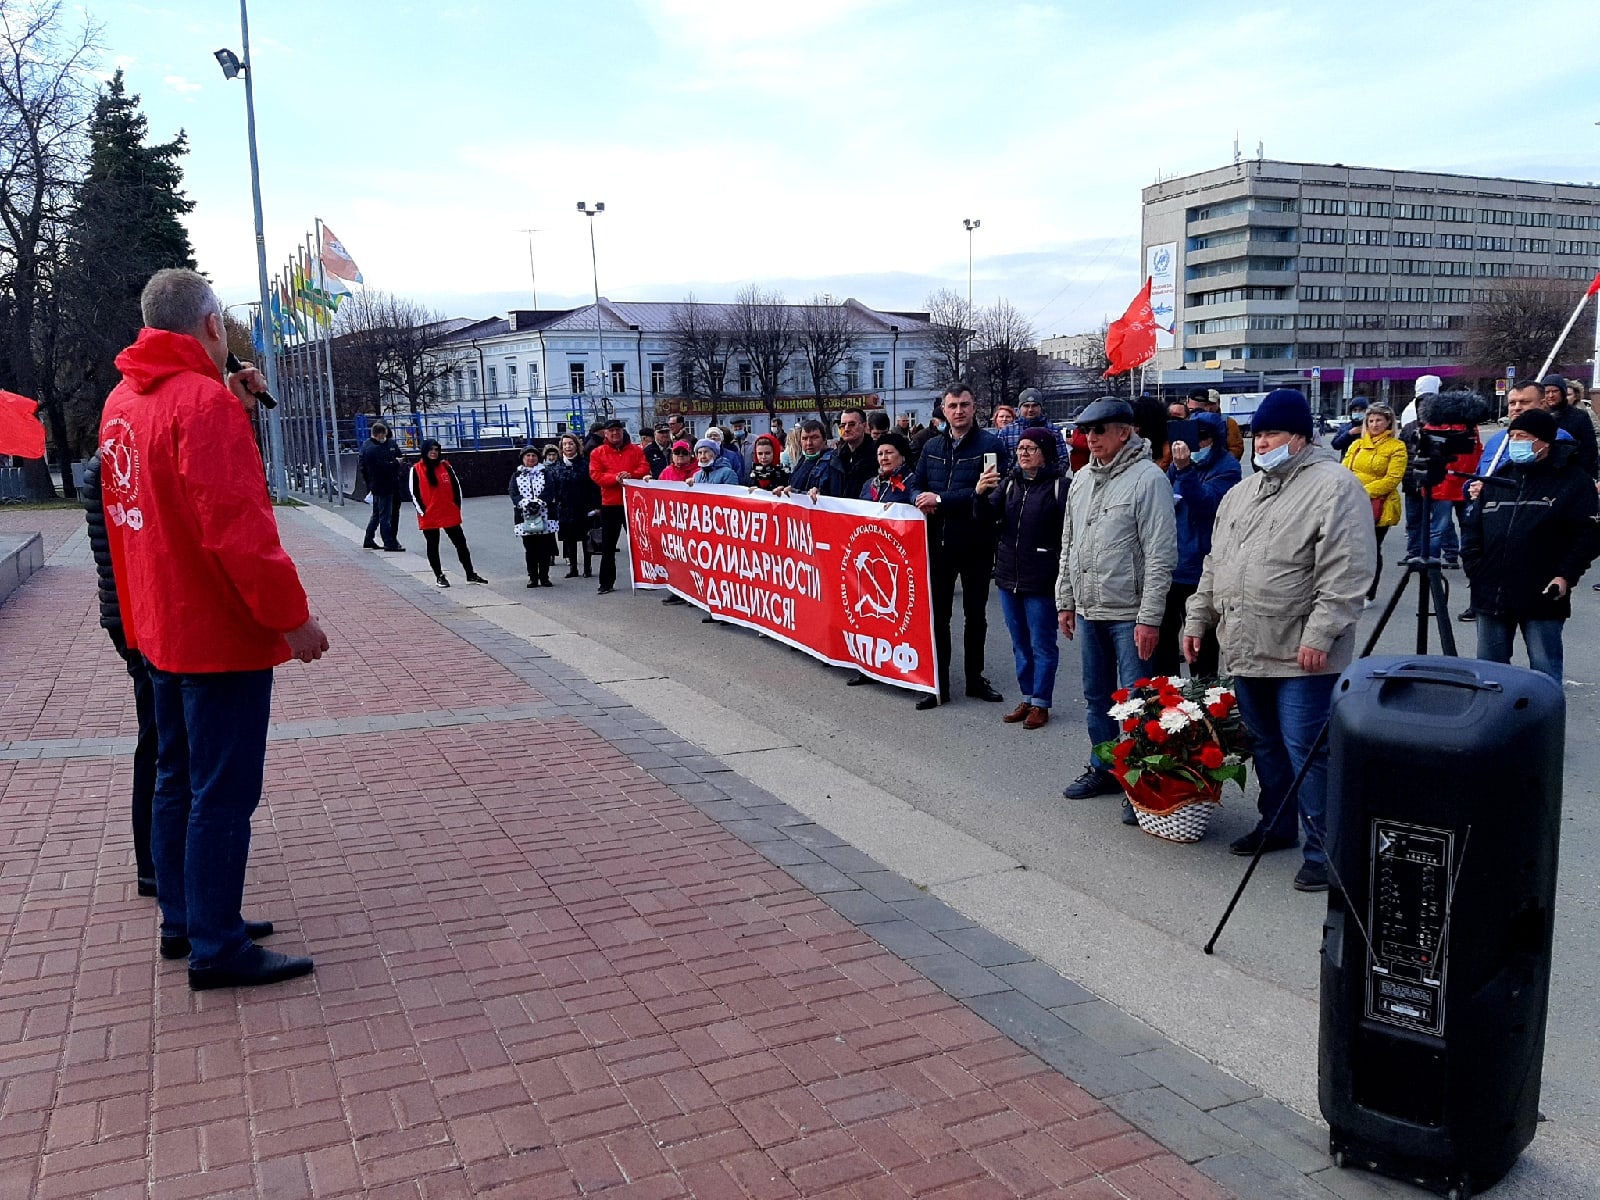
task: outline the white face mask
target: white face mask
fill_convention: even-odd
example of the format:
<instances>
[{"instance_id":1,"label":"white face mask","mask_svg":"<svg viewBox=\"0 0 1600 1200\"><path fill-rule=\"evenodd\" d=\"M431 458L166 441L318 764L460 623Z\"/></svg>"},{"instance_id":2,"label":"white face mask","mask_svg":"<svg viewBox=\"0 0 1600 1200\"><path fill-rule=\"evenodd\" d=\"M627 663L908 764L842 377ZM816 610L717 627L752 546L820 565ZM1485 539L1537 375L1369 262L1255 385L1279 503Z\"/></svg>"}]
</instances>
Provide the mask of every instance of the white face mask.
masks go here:
<instances>
[{"instance_id":1,"label":"white face mask","mask_svg":"<svg viewBox=\"0 0 1600 1200\"><path fill-rule=\"evenodd\" d=\"M1259 470L1270 472L1284 465L1291 456L1290 445L1286 442L1271 450L1254 455L1254 464Z\"/></svg>"}]
</instances>

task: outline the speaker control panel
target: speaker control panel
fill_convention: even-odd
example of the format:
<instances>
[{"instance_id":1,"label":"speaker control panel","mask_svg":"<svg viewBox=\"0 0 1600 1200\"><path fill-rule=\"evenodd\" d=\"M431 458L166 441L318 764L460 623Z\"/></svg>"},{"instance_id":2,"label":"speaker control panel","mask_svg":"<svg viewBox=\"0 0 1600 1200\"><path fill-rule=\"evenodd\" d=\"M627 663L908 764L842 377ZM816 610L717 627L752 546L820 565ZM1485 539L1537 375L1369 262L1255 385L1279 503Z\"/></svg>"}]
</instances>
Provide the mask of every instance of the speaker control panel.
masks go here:
<instances>
[{"instance_id":1,"label":"speaker control panel","mask_svg":"<svg viewBox=\"0 0 1600 1200\"><path fill-rule=\"evenodd\" d=\"M1452 831L1375 818L1371 825L1368 927L1371 944L1368 973L1366 1015L1372 1019L1429 1034L1442 1035L1444 1027L1444 990L1447 952L1449 892L1456 834Z\"/></svg>"}]
</instances>

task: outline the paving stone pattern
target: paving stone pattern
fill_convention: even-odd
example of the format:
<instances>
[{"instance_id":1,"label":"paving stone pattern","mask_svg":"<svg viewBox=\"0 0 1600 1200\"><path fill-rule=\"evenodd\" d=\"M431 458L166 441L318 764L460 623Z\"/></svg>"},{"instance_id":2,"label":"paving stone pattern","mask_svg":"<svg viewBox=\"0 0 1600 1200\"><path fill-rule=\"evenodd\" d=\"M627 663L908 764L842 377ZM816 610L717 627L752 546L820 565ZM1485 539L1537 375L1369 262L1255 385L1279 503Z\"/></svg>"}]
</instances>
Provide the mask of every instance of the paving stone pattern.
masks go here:
<instances>
[{"instance_id":1,"label":"paving stone pattern","mask_svg":"<svg viewBox=\"0 0 1600 1200\"><path fill-rule=\"evenodd\" d=\"M1120 1014L907 883L531 645L291 517L281 523L336 650L324 663L281 669L247 891L248 912L279 923L272 945L316 955L315 976L264 990L190 993L182 965L157 959L155 904L134 894L126 805L133 715L125 675L95 619L92 571L78 554L46 566L0 610L0 730L15 755L0 758L0 1196L270 1196L987 1197L1022 1196L1210 1198L1233 1194L1179 1156L1221 1162L1238 1175L1257 1128L1296 1150L1295 1134L1234 1081L1117 1019Z\"/></svg>"}]
</instances>

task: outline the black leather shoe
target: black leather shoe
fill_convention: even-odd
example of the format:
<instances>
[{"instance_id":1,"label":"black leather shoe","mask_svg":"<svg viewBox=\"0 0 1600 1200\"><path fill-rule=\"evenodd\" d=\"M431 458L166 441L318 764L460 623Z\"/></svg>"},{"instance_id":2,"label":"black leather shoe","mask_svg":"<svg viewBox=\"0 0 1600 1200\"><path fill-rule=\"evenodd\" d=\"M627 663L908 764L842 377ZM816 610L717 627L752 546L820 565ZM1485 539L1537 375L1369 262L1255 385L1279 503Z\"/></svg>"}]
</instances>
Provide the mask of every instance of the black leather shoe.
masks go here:
<instances>
[{"instance_id":1,"label":"black leather shoe","mask_svg":"<svg viewBox=\"0 0 1600 1200\"><path fill-rule=\"evenodd\" d=\"M1003 702L1003 695L986 680L980 680L977 684L968 686L965 693L968 697L978 699L987 702Z\"/></svg>"},{"instance_id":2,"label":"black leather shoe","mask_svg":"<svg viewBox=\"0 0 1600 1200\"><path fill-rule=\"evenodd\" d=\"M1327 863L1305 861L1293 879L1293 886L1296 890L1304 892L1324 892L1329 890L1330 883Z\"/></svg>"},{"instance_id":3,"label":"black leather shoe","mask_svg":"<svg viewBox=\"0 0 1600 1200\"><path fill-rule=\"evenodd\" d=\"M924 696L916 702L915 707L919 711L927 711L936 708L940 703L940 699L937 695L929 694Z\"/></svg>"},{"instance_id":4,"label":"black leather shoe","mask_svg":"<svg viewBox=\"0 0 1600 1200\"><path fill-rule=\"evenodd\" d=\"M1469 607L1458 613L1458 620L1465 622L1474 622L1476 619L1476 614L1473 608Z\"/></svg>"},{"instance_id":5,"label":"black leather shoe","mask_svg":"<svg viewBox=\"0 0 1600 1200\"><path fill-rule=\"evenodd\" d=\"M313 972L314 964L311 958L288 956L253 945L229 965L198 970L191 968L188 973L191 990L208 990L220 988L266 985L303 976Z\"/></svg>"},{"instance_id":6,"label":"black leather shoe","mask_svg":"<svg viewBox=\"0 0 1600 1200\"><path fill-rule=\"evenodd\" d=\"M574 578L579 577L579 573L576 567L571 567L565 575L564 578Z\"/></svg>"},{"instance_id":7,"label":"black leather shoe","mask_svg":"<svg viewBox=\"0 0 1600 1200\"><path fill-rule=\"evenodd\" d=\"M857 672L846 680L846 686L854 687L868 684L874 681L860 672Z\"/></svg>"},{"instance_id":8,"label":"black leather shoe","mask_svg":"<svg viewBox=\"0 0 1600 1200\"><path fill-rule=\"evenodd\" d=\"M597 595L605 595L612 594L614 588L602 586L602 587L597 588Z\"/></svg>"},{"instance_id":9,"label":"black leather shoe","mask_svg":"<svg viewBox=\"0 0 1600 1200\"><path fill-rule=\"evenodd\" d=\"M1121 794L1122 788L1109 772L1090 766L1075 780L1063 790L1062 795L1069 800L1085 799L1103 795Z\"/></svg>"},{"instance_id":10,"label":"black leather shoe","mask_svg":"<svg viewBox=\"0 0 1600 1200\"><path fill-rule=\"evenodd\" d=\"M381 547L383 551L393 553L400 552L404 552L406 548L402 545L398 544L386 546Z\"/></svg>"},{"instance_id":11,"label":"black leather shoe","mask_svg":"<svg viewBox=\"0 0 1600 1200\"><path fill-rule=\"evenodd\" d=\"M487 579L475 573L468 573L466 577L468 582L476 584L487 584L490 582Z\"/></svg>"},{"instance_id":12,"label":"black leather shoe","mask_svg":"<svg viewBox=\"0 0 1600 1200\"><path fill-rule=\"evenodd\" d=\"M687 601L681 597L674 594L666 597L660 602L666 606L686 605Z\"/></svg>"},{"instance_id":13,"label":"black leather shoe","mask_svg":"<svg viewBox=\"0 0 1600 1200\"><path fill-rule=\"evenodd\" d=\"M142 897L154 897L158 895L156 879L139 876L137 880L137 894Z\"/></svg>"},{"instance_id":14,"label":"black leather shoe","mask_svg":"<svg viewBox=\"0 0 1600 1200\"><path fill-rule=\"evenodd\" d=\"M362 542L362 548L366 549L376 550L380 548L375 542L367 541Z\"/></svg>"},{"instance_id":15,"label":"black leather shoe","mask_svg":"<svg viewBox=\"0 0 1600 1200\"><path fill-rule=\"evenodd\" d=\"M171 960L189 957L191 947L189 938L181 936L163 936L160 941L160 953L162 958ZM271 935L274 931L273 923L269 921L245 921L246 936L253 942Z\"/></svg>"},{"instance_id":16,"label":"black leather shoe","mask_svg":"<svg viewBox=\"0 0 1600 1200\"><path fill-rule=\"evenodd\" d=\"M1130 801L1125 798L1122 806L1121 821L1124 825L1137 827L1138 823L1137 815Z\"/></svg>"},{"instance_id":17,"label":"black leather shoe","mask_svg":"<svg viewBox=\"0 0 1600 1200\"><path fill-rule=\"evenodd\" d=\"M1297 836L1269 836L1264 830L1257 828L1234 840L1229 847L1231 853L1237 856L1253 856L1260 847L1264 853L1294 848L1300 844Z\"/></svg>"}]
</instances>

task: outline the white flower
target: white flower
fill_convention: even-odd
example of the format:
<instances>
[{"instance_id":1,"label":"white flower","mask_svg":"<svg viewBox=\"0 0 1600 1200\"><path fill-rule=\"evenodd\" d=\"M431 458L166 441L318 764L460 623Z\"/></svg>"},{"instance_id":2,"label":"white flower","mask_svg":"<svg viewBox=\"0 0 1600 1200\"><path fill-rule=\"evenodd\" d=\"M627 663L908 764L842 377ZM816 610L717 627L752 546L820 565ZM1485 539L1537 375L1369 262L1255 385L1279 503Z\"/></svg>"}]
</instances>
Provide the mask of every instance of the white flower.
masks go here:
<instances>
[{"instance_id":1,"label":"white flower","mask_svg":"<svg viewBox=\"0 0 1600 1200\"><path fill-rule=\"evenodd\" d=\"M1108 715L1119 722L1143 713L1145 702L1137 699L1131 699L1123 703L1114 705L1108 711Z\"/></svg>"},{"instance_id":2,"label":"white flower","mask_svg":"<svg viewBox=\"0 0 1600 1200\"><path fill-rule=\"evenodd\" d=\"M1159 718L1160 727L1169 733L1174 733L1180 731L1195 720L1190 714L1183 711L1183 705L1165 709Z\"/></svg>"},{"instance_id":3,"label":"white flower","mask_svg":"<svg viewBox=\"0 0 1600 1200\"><path fill-rule=\"evenodd\" d=\"M1206 690L1204 697L1204 702L1207 707L1220 702L1224 697L1230 694L1228 689L1220 687L1213 687Z\"/></svg>"}]
</instances>

